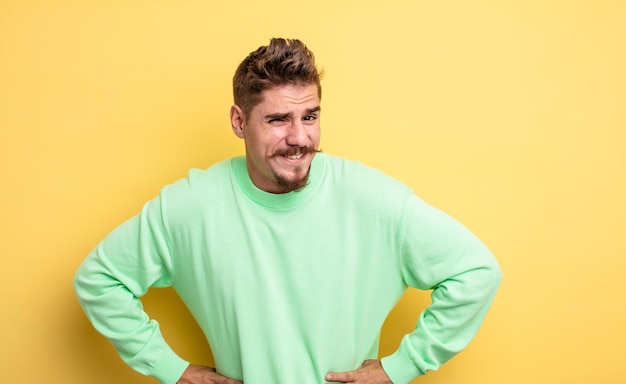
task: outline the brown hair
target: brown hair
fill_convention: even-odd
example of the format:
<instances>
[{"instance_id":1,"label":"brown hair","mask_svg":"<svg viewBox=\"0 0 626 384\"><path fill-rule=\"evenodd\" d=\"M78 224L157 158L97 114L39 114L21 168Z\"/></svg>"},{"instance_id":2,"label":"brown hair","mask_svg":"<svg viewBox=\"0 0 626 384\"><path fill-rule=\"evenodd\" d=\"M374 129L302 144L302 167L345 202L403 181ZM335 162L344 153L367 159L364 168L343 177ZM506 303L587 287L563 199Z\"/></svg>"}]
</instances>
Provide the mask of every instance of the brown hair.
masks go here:
<instances>
[{"instance_id":1,"label":"brown hair","mask_svg":"<svg viewBox=\"0 0 626 384\"><path fill-rule=\"evenodd\" d=\"M269 45L260 47L241 62L236 71L233 80L233 87L234 101L243 111L246 116L258 104L262 101L262 92L267 89L288 84L299 85L315 84L318 89L318 94L321 99L321 86L320 81L322 74L316 67L313 53L300 40L292 39L272 38Z\"/></svg>"}]
</instances>

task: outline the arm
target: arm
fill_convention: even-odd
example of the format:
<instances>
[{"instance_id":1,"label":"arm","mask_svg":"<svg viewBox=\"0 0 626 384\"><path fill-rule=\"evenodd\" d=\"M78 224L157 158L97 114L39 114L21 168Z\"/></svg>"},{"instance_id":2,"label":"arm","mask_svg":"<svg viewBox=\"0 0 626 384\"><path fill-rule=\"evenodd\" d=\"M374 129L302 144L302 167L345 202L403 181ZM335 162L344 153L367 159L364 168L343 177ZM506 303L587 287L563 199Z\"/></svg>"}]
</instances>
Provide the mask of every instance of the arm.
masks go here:
<instances>
[{"instance_id":1,"label":"arm","mask_svg":"<svg viewBox=\"0 0 626 384\"><path fill-rule=\"evenodd\" d=\"M172 264L161 216L160 198L146 204L140 214L118 227L97 246L84 261L76 273L74 281L76 293L83 308L96 329L110 340L123 360L138 372L155 377L162 383L175 384L189 364L177 355L164 340L157 322L150 319L144 311L140 299L150 287L163 287L171 284L172 274Z\"/></svg>"},{"instance_id":2,"label":"arm","mask_svg":"<svg viewBox=\"0 0 626 384\"><path fill-rule=\"evenodd\" d=\"M405 224L400 259L404 279L408 285L421 289L432 289L432 302L420 316L415 330L404 337L398 350L393 354L382 359L382 366L395 384L407 383L430 370L435 370L467 346L476 333L490 306L502 277L499 266L492 254L472 233L451 217L413 196L407 203L404 220Z\"/></svg>"}]
</instances>

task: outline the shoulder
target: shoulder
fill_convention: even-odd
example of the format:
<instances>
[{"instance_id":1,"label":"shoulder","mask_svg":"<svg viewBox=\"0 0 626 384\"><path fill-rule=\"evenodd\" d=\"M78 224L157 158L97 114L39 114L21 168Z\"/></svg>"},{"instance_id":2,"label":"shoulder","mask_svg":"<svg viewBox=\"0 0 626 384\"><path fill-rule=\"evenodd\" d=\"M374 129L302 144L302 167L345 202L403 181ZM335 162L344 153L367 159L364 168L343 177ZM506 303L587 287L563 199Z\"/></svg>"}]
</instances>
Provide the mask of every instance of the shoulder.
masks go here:
<instances>
[{"instance_id":1,"label":"shoulder","mask_svg":"<svg viewBox=\"0 0 626 384\"><path fill-rule=\"evenodd\" d=\"M403 183L380 170L356 161L325 154L325 176L325 188L332 188L332 193L335 198L341 198L364 209L373 209L377 207L384 210L395 211L401 210L407 198L413 194L412 190Z\"/></svg>"},{"instance_id":2,"label":"shoulder","mask_svg":"<svg viewBox=\"0 0 626 384\"><path fill-rule=\"evenodd\" d=\"M191 210L195 210L202 205L210 204L217 201L223 200L225 196L232 195L232 161L237 158L232 158L218 162L206 169L193 169L189 170L187 176L176 181L162 188L160 195L161 203L164 209L170 212L175 211L187 212Z\"/></svg>"},{"instance_id":3,"label":"shoulder","mask_svg":"<svg viewBox=\"0 0 626 384\"><path fill-rule=\"evenodd\" d=\"M384 172L361 162L326 154L324 154L327 177L334 182L342 185L350 190L355 192L374 193L397 193L404 194L411 193L410 188L400 181L390 176Z\"/></svg>"},{"instance_id":4,"label":"shoulder","mask_svg":"<svg viewBox=\"0 0 626 384\"><path fill-rule=\"evenodd\" d=\"M199 169L195 168L188 171L187 176L178 180L173 183L166 186L162 189L161 193L171 195L183 194L204 193L214 188L223 187L223 183L230 180L232 173L231 163L235 158L226 159L214 164L208 168L204 169Z\"/></svg>"}]
</instances>

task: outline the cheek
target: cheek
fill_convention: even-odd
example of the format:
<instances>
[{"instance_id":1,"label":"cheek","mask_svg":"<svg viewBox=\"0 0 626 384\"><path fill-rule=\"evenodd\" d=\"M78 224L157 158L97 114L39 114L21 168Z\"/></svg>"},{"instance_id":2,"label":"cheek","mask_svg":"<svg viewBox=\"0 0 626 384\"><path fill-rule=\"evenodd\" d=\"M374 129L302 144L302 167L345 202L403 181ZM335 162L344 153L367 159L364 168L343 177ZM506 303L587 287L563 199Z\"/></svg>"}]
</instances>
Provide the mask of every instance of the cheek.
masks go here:
<instances>
[{"instance_id":1,"label":"cheek","mask_svg":"<svg viewBox=\"0 0 626 384\"><path fill-rule=\"evenodd\" d=\"M265 156L267 151L267 147L264 143L263 137L256 135L249 135L246 139L246 146L252 156L261 157Z\"/></svg>"},{"instance_id":2,"label":"cheek","mask_svg":"<svg viewBox=\"0 0 626 384\"><path fill-rule=\"evenodd\" d=\"M267 132L267 135L260 135L256 137L255 146L258 152L263 153L268 156L272 155L276 150L280 148L284 141L284 136L277 132Z\"/></svg>"},{"instance_id":3,"label":"cheek","mask_svg":"<svg viewBox=\"0 0 626 384\"><path fill-rule=\"evenodd\" d=\"M318 127L316 128L311 130L310 134L309 132L309 137L312 142L316 144L319 143L321 134L320 133L320 128Z\"/></svg>"}]
</instances>

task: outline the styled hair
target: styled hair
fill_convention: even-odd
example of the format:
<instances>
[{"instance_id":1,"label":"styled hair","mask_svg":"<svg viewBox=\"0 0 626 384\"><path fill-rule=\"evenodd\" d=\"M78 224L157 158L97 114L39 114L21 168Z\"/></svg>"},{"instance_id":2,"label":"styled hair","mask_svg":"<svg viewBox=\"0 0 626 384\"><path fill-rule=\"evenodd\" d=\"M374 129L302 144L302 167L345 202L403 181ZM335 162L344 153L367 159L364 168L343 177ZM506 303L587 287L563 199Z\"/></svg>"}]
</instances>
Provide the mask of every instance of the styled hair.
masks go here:
<instances>
[{"instance_id":1,"label":"styled hair","mask_svg":"<svg viewBox=\"0 0 626 384\"><path fill-rule=\"evenodd\" d=\"M262 101L262 91L284 85L305 85L316 84L318 91L318 95L321 99L321 81L322 73L316 69L314 54L300 40L294 39L272 38L268 46L261 46L240 63L233 78L233 85L234 103L240 107L246 116L258 104Z\"/></svg>"}]
</instances>

